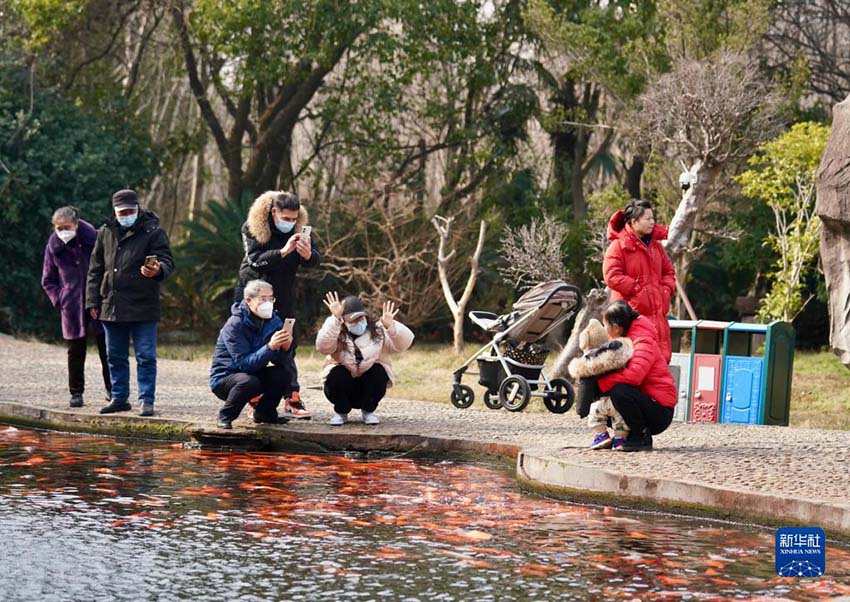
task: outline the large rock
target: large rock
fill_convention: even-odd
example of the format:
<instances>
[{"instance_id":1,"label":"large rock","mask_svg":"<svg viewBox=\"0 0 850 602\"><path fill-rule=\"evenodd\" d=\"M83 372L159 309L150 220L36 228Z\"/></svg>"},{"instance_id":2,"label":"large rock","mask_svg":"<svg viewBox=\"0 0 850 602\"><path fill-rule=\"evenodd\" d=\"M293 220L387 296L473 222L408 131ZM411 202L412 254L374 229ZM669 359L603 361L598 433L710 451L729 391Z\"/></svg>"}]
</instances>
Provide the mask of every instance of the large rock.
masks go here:
<instances>
[{"instance_id":1,"label":"large rock","mask_svg":"<svg viewBox=\"0 0 850 602\"><path fill-rule=\"evenodd\" d=\"M834 107L832 129L818 171L816 180L817 192L816 212L822 221L820 252L829 299L830 333L830 345L843 364L850 367L850 96Z\"/></svg>"}]
</instances>

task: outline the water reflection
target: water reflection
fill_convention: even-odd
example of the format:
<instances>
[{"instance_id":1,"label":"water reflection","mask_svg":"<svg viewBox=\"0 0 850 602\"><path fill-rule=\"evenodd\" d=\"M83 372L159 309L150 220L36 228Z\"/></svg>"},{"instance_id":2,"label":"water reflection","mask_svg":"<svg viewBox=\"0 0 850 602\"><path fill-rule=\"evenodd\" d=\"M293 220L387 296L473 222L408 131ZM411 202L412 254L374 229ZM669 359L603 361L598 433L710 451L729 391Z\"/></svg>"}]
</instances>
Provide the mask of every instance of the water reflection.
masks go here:
<instances>
[{"instance_id":1,"label":"water reflection","mask_svg":"<svg viewBox=\"0 0 850 602\"><path fill-rule=\"evenodd\" d=\"M479 466L452 462L424 463L403 459L364 461L343 457L217 452L0 428L0 600L108 600L379 600L820 600L850 592L850 554L843 548L828 548L826 577L816 580L793 580L773 575L773 532L720 527L716 524L569 505L519 494L510 475Z\"/></svg>"}]
</instances>

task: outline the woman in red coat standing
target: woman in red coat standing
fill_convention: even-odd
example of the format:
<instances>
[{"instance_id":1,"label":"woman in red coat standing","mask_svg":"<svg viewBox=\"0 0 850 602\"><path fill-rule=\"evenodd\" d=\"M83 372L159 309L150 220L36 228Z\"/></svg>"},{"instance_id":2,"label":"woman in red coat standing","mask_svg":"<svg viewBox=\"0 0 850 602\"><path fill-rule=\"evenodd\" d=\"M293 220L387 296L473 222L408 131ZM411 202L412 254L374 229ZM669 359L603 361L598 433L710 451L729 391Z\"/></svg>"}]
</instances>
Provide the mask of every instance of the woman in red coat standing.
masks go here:
<instances>
[{"instance_id":1,"label":"woman in red coat standing","mask_svg":"<svg viewBox=\"0 0 850 602\"><path fill-rule=\"evenodd\" d=\"M672 264L660 242L667 238L668 227L655 223L652 206L647 200L632 200L624 210L617 211L611 218L608 225L608 238L612 241L606 252L603 264L603 275L605 283L612 291L611 301L624 300L641 315L653 321L663 357L669 363L671 356L670 329L666 316L670 307L670 302L675 289L675 274Z\"/></svg>"},{"instance_id":2,"label":"woman in red coat standing","mask_svg":"<svg viewBox=\"0 0 850 602\"><path fill-rule=\"evenodd\" d=\"M620 450L625 451L651 450L653 445L652 435L656 435L667 429L671 423L678 396L673 378L658 344L654 326L648 318L638 315L625 301L617 301L608 306L603 313L603 321L610 339L626 337L632 340L633 354L627 365L623 368L599 378L597 384L601 392L608 395L615 408L629 427L630 432Z\"/></svg>"}]
</instances>

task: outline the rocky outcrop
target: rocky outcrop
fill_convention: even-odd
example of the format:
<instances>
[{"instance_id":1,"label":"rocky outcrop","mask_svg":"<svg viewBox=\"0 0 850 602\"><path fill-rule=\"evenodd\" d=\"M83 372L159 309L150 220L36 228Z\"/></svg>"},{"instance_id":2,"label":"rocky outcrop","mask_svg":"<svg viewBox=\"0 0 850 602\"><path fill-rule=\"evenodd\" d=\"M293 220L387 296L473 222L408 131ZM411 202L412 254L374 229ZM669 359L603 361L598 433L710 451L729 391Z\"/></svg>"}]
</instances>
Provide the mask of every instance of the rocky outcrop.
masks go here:
<instances>
[{"instance_id":1,"label":"rocky outcrop","mask_svg":"<svg viewBox=\"0 0 850 602\"><path fill-rule=\"evenodd\" d=\"M833 351L845 366L850 367L850 96L834 107L832 129L817 174L816 182L817 190L816 212L822 221L820 251L829 299L830 333L830 344Z\"/></svg>"}]
</instances>

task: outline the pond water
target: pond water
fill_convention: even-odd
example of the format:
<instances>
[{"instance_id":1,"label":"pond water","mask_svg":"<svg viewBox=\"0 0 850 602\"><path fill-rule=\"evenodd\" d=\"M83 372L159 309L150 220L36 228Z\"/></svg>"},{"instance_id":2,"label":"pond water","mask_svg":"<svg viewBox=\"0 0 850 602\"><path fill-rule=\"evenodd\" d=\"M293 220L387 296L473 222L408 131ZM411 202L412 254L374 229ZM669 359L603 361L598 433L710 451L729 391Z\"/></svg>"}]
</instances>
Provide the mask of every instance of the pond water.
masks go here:
<instances>
[{"instance_id":1,"label":"pond water","mask_svg":"<svg viewBox=\"0 0 850 602\"><path fill-rule=\"evenodd\" d=\"M828 547L826 577L794 580L774 575L773 531L688 519L573 505L520 493L509 473L478 465L398 459L362 460L346 457L189 450L181 446L39 432L0 426L0 601L171 600L363 600L451 601L508 600L821 600L850 593L850 552L844 547Z\"/></svg>"}]
</instances>

